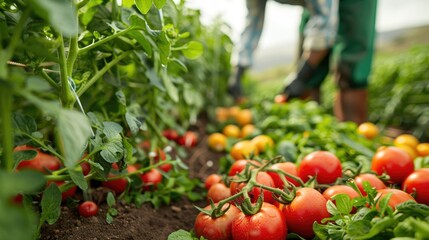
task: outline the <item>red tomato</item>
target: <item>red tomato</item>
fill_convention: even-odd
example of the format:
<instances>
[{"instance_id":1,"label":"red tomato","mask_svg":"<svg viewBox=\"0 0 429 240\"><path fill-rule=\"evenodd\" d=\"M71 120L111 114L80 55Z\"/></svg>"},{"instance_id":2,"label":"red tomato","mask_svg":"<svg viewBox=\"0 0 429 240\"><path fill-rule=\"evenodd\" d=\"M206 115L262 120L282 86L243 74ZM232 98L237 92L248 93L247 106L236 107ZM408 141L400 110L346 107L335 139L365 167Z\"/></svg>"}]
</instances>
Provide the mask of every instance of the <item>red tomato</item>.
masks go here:
<instances>
[{"instance_id":1,"label":"red tomato","mask_svg":"<svg viewBox=\"0 0 429 240\"><path fill-rule=\"evenodd\" d=\"M187 147L192 147L197 145L197 141L198 139L197 134L191 131L186 131L184 134L177 139L177 143L180 145Z\"/></svg>"},{"instance_id":2,"label":"red tomato","mask_svg":"<svg viewBox=\"0 0 429 240\"><path fill-rule=\"evenodd\" d=\"M315 151L305 156L302 160L298 168L298 176L305 182L309 180L310 176L316 176L317 183L324 184L330 184L335 182L338 178L342 176L342 169L340 160L333 154L327 151Z\"/></svg>"},{"instance_id":3,"label":"red tomato","mask_svg":"<svg viewBox=\"0 0 429 240\"><path fill-rule=\"evenodd\" d=\"M286 239L287 233L287 229L286 218L279 209L275 206L271 204L264 202L259 212L253 215L247 215L240 211L234 220L233 219L232 226L232 239L237 240L259 240L263 239L278 240L282 240Z\"/></svg>"},{"instance_id":4,"label":"red tomato","mask_svg":"<svg viewBox=\"0 0 429 240\"><path fill-rule=\"evenodd\" d=\"M287 226L290 231L299 235L307 239L310 239L314 237L313 225L314 221L319 223L325 218L331 217L326 208L327 201L320 192L312 188L305 187L300 189L296 191L296 196L293 201L289 204L283 207L283 212L287 220Z\"/></svg>"},{"instance_id":5,"label":"red tomato","mask_svg":"<svg viewBox=\"0 0 429 240\"><path fill-rule=\"evenodd\" d=\"M377 190L381 189L385 189L386 187L382 180L379 179L376 175L367 173L366 173L356 176L354 180L356 184L363 196L366 196L367 194L364 190L363 186L363 182L368 181L371 186Z\"/></svg>"},{"instance_id":6,"label":"red tomato","mask_svg":"<svg viewBox=\"0 0 429 240\"><path fill-rule=\"evenodd\" d=\"M121 179L110 180L102 182L102 186L108 188L112 190L117 194L121 194L123 192L127 189L128 182L126 178L119 178ZM111 178L116 176L112 173L109 173L107 178Z\"/></svg>"},{"instance_id":7,"label":"red tomato","mask_svg":"<svg viewBox=\"0 0 429 240\"><path fill-rule=\"evenodd\" d=\"M162 133L163 136L169 140L176 141L178 139L179 135L176 130L170 129L165 129Z\"/></svg>"},{"instance_id":8,"label":"red tomato","mask_svg":"<svg viewBox=\"0 0 429 240\"><path fill-rule=\"evenodd\" d=\"M231 196L231 190L223 183L216 183L212 185L208 191L207 196L208 203L209 201L210 203L210 199L212 199L212 201L216 203Z\"/></svg>"},{"instance_id":9,"label":"red tomato","mask_svg":"<svg viewBox=\"0 0 429 240\"><path fill-rule=\"evenodd\" d=\"M280 162L282 163L277 163L270 166L269 168L271 169L284 171L284 172L297 177L298 179L297 168L295 164L290 162ZM283 182L278 174L274 172L267 171L267 172L272 178L277 188L283 189ZM292 184L296 186L297 186L301 185L298 182L291 178L286 176L286 179Z\"/></svg>"},{"instance_id":10,"label":"red tomato","mask_svg":"<svg viewBox=\"0 0 429 240\"><path fill-rule=\"evenodd\" d=\"M217 218L212 218L212 217L201 212L197 216L194 225L195 234L196 234L198 238L203 237L209 240L228 240L232 239L232 232L231 230L232 226L232 222L240 211L236 206L230 205L228 209L225 214ZM210 205L203 208L206 210L210 210L211 206ZM223 205L222 208L224 210L229 206L227 205ZM216 206L219 204L215 203L215 205Z\"/></svg>"},{"instance_id":11,"label":"red tomato","mask_svg":"<svg viewBox=\"0 0 429 240\"><path fill-rule=\"evenodd\" d=\"M86 162L82 162L80 165L82 169L82 172L84 176L87 176L91 170L91 166L88 162L84 161Z\"/></svg>"},{"instance_id":12,"label":"red tomato","mask_svg":"<svg viewBox=\"0 0 429 240\"><path fill-rule=\"evenodd\" d=\"M359 197L359 195L352 187L345 185L335 185L327 188L323 193L324 198L327 200L332 200L332 196L333 197L338 194L346 194L352 199L358 197Z\"/></svg>"},{"instance_id":13,"label":"red tomato","mask_svg":"<svg viewBox=\"0 0 429 240\"><path fill-rule=\"evenodd\" d=\"M392 207L393 210L395 210L397 205L404 202L408 201L412 201L416 202L414 198L409 194L401 190L395 189L388 188L384 189L381 189L377 191L378 193L375 199L381 199L386 195L390 193L392 193L392 195L388 203L389 206ZM378 205L379 201L377 204L377 208L378 206Z\"/></svg>"},{"instance_id":14,"label":"red tomato","mask_svg":"<svg viewBox=\"0 0 429 240\"><path fill-rule=\"evenodd\" d=\"M228 176L233 176L242 171L246 168L246 165L251 163L256 165L258 166L262 165L257 161L253 160L245 160L244 159L235 161L234 162L231 166L229 171Z\"/></svg>"},{"instance_id":15,"label":"red tomato","mask_svg":"<svg viewBox=\"0 0 429 240\"><path fill-rule=\"evenodd\" d=\"M409 175L414 171L414 164L412 158L403 150L397 147L389 146L391 147L384 147L376 152L372 159L372 164L371 169L379 175L385 172L390 178L389 182L396 184L401 184L405 179Z\"/></svg>"},{"instance_id":16,"label":"red tomato","mask_svg":"<svg viewBox=\"0 0 429 240\"><path fill-rule=\"evenodd\" d=\"M39 149L30 146L22 145L24 146L19 146L14 149L14 151L35 150L37 153L35 157L33 159L29 160L22 161L18 164L17 168L18 170L25 169L32 169L43 173L47 173L51 171L59 170L61 166L61 164L60 160L56 157L52 155L43 152Z\"/></svg>"},{"instance_id":17,"label":"red tomato","mask_svg":"<svg viewBox=\"0 0 429 240\"><path fill-rule=\"evenodd\" d=\"M64 201L71 197L75 196L77 188L77 186L74 186L72 187L66 191L62 192L62 201ZM60 186L64 184L66 182L62 181L58 181L60 182L53 182L58 186Z\"/></svg>"},{"instance_id":18,"label":"red tomato","mask_svg":"<svg viewBox=\"0 0 429 240\"><path fill-rule=\"evenodd\" d=\"M98 208L97 204L91 201L85 201L80 205L78 210L80 215L84 217L88 217L95 216L98 212Z\"/></svg>"},{"instance_id":19,"label":"red tomato","mask_svg":"<svg viewBox=\"0 0 429 240\"><path fill-rule=\"evenodd\" d=\"M210 188L210 187L216 183L220 183L223 182L222 176L218 174L210 174L205 180L205 187L208 191Z\"/></svg>"},{"instance_id":20,"label":"red tomato","mask_svg":"<svg viewBox=\"0 0 429 240\"><path fill-rule=\"evenodd\" d=\"M273 197L271 192L267 190L262 189L258 187L253 187L251 191L248 193L250 198L252 202L256 202L260 195L263 194L264 202L273 203L276 201ZM265 172L258 172L257 176L256 177L256 182L263 185L271 187L275 187L274 183L271 177ZM230 185L231 195L233 195L239 192L245 187L247 183L245 182L234 182L232 181Z\"/></svg>"},{"instance_id":21,"label":"red tomato","mask_svg":"<svg viewBox=\"0 0 429 240\"><path fill-rule=\"evenodd\" d=\"M153 168L150 170L140 175L140 177L143 183L143 190L146 191L154 189L156 189L157 185L162 182L162 179L163 177L159 170Z\"/></svg>"},{"instance_id":22,"label":"red tomato","mask_svg":"<svg viewBox=\"0 0 429 240\"><path fill-rule=\"evenodd\" d=\"M408 176L405 180L402 187L404 191L411 194L411 193L415 193L416 194L415 199L418 203L429 205L429 168L424 168L415 171Z\"/></svg>"}]
</instances>

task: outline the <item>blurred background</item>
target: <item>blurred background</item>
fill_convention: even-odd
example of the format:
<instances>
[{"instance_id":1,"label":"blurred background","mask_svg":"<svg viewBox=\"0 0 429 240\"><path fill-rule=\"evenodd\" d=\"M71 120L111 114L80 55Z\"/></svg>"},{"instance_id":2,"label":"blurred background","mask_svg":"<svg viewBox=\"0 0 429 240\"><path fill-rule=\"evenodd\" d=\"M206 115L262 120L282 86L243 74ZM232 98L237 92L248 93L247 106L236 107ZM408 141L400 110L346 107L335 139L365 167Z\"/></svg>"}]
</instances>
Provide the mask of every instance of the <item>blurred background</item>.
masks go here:
<instances>
[{"instance_id":1,"label":"blurred background","mask_svg":"<svg viewBox=\"0 0 429 240\"><path fill-rule=\"evenodd\" d=\"M370 83L370 99L369 120L393 131L394 136L399 131L406 131L425 139L429 138L429 56L429 0L379 0L377 20L377 46ZM255 54L254 65L245 78L245 90L249 96L255 99L268 97L279 92L283 88L284 78L292 71L298 37L298 28L302 7L294 6L268 1L264 30L259 46ZM244 21L247 10L245 4L245 0L188 0L187 5L191 8L199 9L202 21L208 24L222 19L229 28L229 34L233 42L236 43L244 26ZM323 86L322 106L331 112L335 88L332 79L327 79Z\"/></svg>"}]
</instances>

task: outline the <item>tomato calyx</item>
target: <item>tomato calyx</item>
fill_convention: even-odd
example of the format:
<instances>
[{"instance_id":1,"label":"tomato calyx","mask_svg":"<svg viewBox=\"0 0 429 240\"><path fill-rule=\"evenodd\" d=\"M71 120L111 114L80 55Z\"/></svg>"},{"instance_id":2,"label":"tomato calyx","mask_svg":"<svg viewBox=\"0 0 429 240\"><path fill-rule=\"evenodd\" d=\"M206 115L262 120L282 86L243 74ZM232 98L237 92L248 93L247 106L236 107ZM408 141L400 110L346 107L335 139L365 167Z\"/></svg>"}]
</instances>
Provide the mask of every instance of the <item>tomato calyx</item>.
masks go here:
<instances>
[{"instance_id":1,"label":"tomato calyx","mask_svg":"<svg viewBox=\"0 0 429 240\"><path fill-rule=\"evenodd\" d=\"M222 216L230 209L231 205L231 203L220 204L219 203L217 207L214 202L210 199L210 209L207 209L201 208L195 205L193 206L196 208L201 212L209 216L214 219ZM222 207L226 204L228 204L226 208Z\"/></svg>"}]
</instances>

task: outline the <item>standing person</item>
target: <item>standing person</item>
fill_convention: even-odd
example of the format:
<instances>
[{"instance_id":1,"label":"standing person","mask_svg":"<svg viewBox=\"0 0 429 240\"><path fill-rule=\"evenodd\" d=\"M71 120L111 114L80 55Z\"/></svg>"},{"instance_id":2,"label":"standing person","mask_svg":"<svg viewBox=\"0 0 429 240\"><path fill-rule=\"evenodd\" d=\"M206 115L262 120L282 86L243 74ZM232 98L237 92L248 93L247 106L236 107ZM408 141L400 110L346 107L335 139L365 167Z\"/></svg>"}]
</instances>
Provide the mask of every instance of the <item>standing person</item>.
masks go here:
<instances>
[{"instance_id":1,"label":"standing person","mask_svg":"<svg viewBox=\"0 0 429 240\"><path fill-rule=\"evenodd\" d=\"M334 113L340 121L353 121L359 124L366 121L367 117L368 93L367 94L368 78L371 70L374 47L376 11L377 0L305 0L306 9L303 14L300 32L303 37L302 42L302 54L295 76L291 75L289 84L284 88L283 93L289 98L309 96L315 100L320 101L320 87L330 70L330 64L334 62L334 77L339 88L335 101ZM260 32L248 22L242 37L242 46L256 41L256 45L247 45L256 47L260 37ZM239 52L239 58L236 77L232 89L239 84L240 65L247 55L252 60L252 54L250 48L240 47ZM248 7L251 0L247 0ZM253 42L250 37L245 36L253 36Z\"/></svg>"}]
</instances>

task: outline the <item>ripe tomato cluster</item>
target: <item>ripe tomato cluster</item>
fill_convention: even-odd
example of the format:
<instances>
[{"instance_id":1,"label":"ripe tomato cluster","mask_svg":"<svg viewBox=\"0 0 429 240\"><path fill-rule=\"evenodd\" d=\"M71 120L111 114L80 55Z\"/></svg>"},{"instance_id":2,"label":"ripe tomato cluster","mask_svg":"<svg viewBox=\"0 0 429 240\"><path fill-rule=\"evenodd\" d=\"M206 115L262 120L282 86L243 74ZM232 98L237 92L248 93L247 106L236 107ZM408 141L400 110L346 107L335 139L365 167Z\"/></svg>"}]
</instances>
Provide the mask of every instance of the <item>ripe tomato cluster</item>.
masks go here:
<instances>
[{"instance_id":1,"label":"ripe tomato cluster","mask_svg":"<svg viewBox=\"0 0 429 240\"><path fill-rule=\"evenodd\" d=\"M234 160L225 175L217 174L211 174L206 178L204 183L207 190L207 201L209 205L204 208L195 219L194 229L196 236L211 239L285 239L288 233L294 233L309 240L315 236L313 228L314 223L322 223L323 219L331 217L327 206L328 200L336 205L336 195L345 194L351 199L366 198L368 189L376 192L375 201L376 205L371 206L367 203L367 207L378 209L378 204L382 198L389 197L387 205L394 209L397 205L406 201L411 201L428 204L429 169L421 169L414 171L414 166L411 158L402 150L392 147L385 147L379 149L372 159L372 173L359 173L351 178L345 175L340 159L332 153L327 151L315 151L305 155L299 163L246 159ZM250 213L246 198L256 210ZM382 173L390 176L389 180L382 180ZM352 214L357 211L353 206ZM262 199L263 203L258 206ZM218 213L223 211L224 215Z\"/></svg>"}]
</instances>

